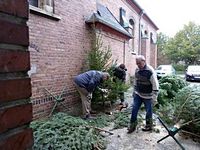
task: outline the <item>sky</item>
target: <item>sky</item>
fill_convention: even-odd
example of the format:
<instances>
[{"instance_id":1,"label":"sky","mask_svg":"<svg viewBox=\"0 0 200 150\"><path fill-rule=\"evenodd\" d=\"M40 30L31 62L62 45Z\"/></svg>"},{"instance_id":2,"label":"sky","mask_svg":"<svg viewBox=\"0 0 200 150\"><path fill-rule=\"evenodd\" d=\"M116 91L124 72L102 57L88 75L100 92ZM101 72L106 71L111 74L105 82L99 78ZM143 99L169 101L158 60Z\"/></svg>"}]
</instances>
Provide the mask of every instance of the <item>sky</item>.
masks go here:
<instances>
[{"instance_id":1,"label":"sky","mask_svg":"<svg viewBox=\"0 0 200 150\"><path fill-rule=\"evenodd\" d=\"M159 29L158 32L162 32L168 36L172 37L179 31L183 29L184 25L188 25L189 21L191 21L198 25L200 25L200 0L136 0L136 2L141 6L139 7L143 8L152 21L156 24Z\"/></svg>"}]
</instances>

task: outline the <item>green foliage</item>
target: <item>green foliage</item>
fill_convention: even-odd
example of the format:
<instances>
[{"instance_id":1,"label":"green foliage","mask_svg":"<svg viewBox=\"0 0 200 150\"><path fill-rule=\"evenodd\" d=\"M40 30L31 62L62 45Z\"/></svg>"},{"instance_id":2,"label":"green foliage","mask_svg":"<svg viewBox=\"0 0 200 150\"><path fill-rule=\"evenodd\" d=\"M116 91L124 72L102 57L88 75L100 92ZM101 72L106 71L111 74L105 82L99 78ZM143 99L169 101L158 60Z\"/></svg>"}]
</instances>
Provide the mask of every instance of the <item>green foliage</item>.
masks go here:
<instances>
[{"instance_id":1,"label":"green foliage","mask_svg":"<svg viewBox=\"0 0 200 150\"><path fill-rule=\"evenodd\" d=\"M200 59L200 26L192 22L189 22L188 25L185 25L182 31L181 29L174 37L174 38L169 39L167 44L166 47L165 52L170 59L174 61L173 62L177 63L177 62L181 61L185 62L186 65L193 64L197 64L199 59Z\"/></svg>"},{"instance_id":2,"label":"green foliage","mask_svg":"<svg viewBox=\"0 0 200 150\"><path fill-rule=\"evenodd\" d=\"M182 120L184 123L192 120L199 119L199 122L193 122L185 126L186 129L196 134L200 135L200 87L198 86L187 86L178 92L176 96L175 96L173 100L174 104L174 114L176 117L175 121L178 122L176 121Z\"/></svg>"},{"instance_id":3,"label":"green foliage","mask_svg":"<svg viewBox=\"0 0 200 150\"><path fill-rule=\"evenodd\" d=\"M127 111L116 113L114 115L114 129L120 129L118 128L128 127L128 125L130 121L130 112L128 109Z\"/></svg>"},{"instance_id":4,"label":"green foliage","mask_svg":"<svg viewBox=\"0 0 200 150\"><path fill-rule=\"evenodd\" d=\"M110 121L111 121L111 117L107 116L109 115L102 114L100 115L96 118L89 121L88 124L91 126L99 127L102 128L109 125Z\"/></svg>"},{"instance_id":5,"label":"green foliage","mask_svg":"<svg viewBox=\"0 0 200 150\"><path fill-rule=\"evenodd\" d=\"M166 48L168 40L169 40L169 37L164 34L165 33L160 32L157 37L157 54L158 56L157 61L158 65L168 64L172 63L171 62L165 53Z\"/></svg>"},{"instance_id":6,"label":"green foliage","mask_svg":"<svg viewBox=\"0 0 200 150\"><path fill-rule=\"evenodd\" d=\"M31 123L31 127L33 128L34 134L34 145L33 149L41 150L45 149L72 150L90 150L96 148L103 149L106 147L102 138L99 134L94 128L89 128L86 126L90 125L88 122L76 117L69 116L63 113L58 113L48 120L39 121L35 121Z\"/></svg>"},{"instance_id":7,"label":"green foliage","mask_svg":"<svg viewBox=\"0 0 200 150\"><path fill-rule=\"evenodd\" d=\"M162 105L163 105L170 102L175 96L179 90L186 86L187 84L183 79L177 76L164 76L166 77L162 77L159 81L160 89L158 97L158 103Z\"/></svg>"},{"instance_id":8,"label":"green foliage","mask_svg":"<svg viewBox=\"0 0 200 150\"><path fill-rule=\"evenodd\" d=\"M159 81L160 82L161 89L159 94L160 98L159 101L163 102L164 104L157 112L160 117L168 124L174 125L178 122L181 122L181 124L184 124L183 128L188 131L194 133L198 135L200 135L200 88L199 86L195 86L189 85L191 86L186 86L187 84L182 80L176 79L173 77L166 77ZM184 123L191 122L189 121L194 121L189 124ZM195 120L198 119L197 123Z\"/></svg>"},{"instance_id":9,"label":"green foliage","mask_svg":"<svg viewBox=\"0 0 200 150\"><path fill-rule=\"evenodd\" d=\"M70 116L64 113L58 113L49 119L33 121L31 124L31 128L33 129L34 139L34 144L33 149L40 150L46 149L65 150L88 150L97 149L101 150L106 148L106 144L103 138L99 133L99 130L95 129L95 127L99 127L102 128L109 125L112 122L114 122L114 129L125 127L127 127L129 122L130 111L126 111L124 112L117 112L113 115L111 116L105 115L101 115L99 116L95 119L87 121L77 117Z\"/></svg>"},{"instance_id":10,"label":"green foliage","mask_svg":"<svg viewBox=\"0 0 200 150\"><path fill-rule=\"evenodd\" d=\"M173 119L175 118L174 113L174 105L171 103L166 103L166 104L162 106L162 104L159 109L159 110L156 111L157 115L159 115L159 117L161 117L163 121L169 125L172 125L170 126L174 125L174 123Z\"/></svg>"},{"instance_id":11,"label":"green foliage","mask_svg":"<svg viewBox=\"0 0 200 150\"><path fill-rule=\"evenodd\" d=\"M158 34L157 43L158 48L157 46L158 51L164 53L165 49L166 49L166 45L169 39L170 38L161 32Z\"/></svg>"},{"instance_id":12,"label":"green foliage","mask_svg":"<svg viewBox=\"0 0 200 150\"><path fill-rule=\"evenodd\" d=\"M184 64L178 64L180 63L176 64L173 64L173 68L174 67L176 71L183 71L181 72L185 71L186 68Z\"/></svg>"},{"instance_id":13,"label":"green foliage","mask_svg":"<svg viewBox=\"0 0 200 150\"><path fill-rule=\"evenodd\" d=\"M92 70L97 70L102 71L107 70L107 66L108 66L111 60L112 55L111 50L109 46L105 47L103 45L102 39L101 35L99 35L93 40L92 47L92 48L90 52L89 53L88 57L89 69Z\"/></svg>"},{"instance_id":14,"label":"green foliage","mask_svg":"<svg viewBox=\"0 0 200 150\"><path fill-rule=\"evenodd\" d=\"M103 83L101 88L105 88L109 90L109 91L107 94L103 93L98 89L95 90L93 94L93 96L92 103L96 103L108 101L115 102L119 96L119 92L125 92L130 87L118 80L115 82L113 82L113 71L117 64L116 61L114 63L111 59L112 55L110 47L108 45L107 47L103 46L102 38L101 35L98 35L94 40L91 51L89 53L88 58L89 68L90 70L94 70L107 71L111 76L111 78Z\"/></svg>"}]
</instances>

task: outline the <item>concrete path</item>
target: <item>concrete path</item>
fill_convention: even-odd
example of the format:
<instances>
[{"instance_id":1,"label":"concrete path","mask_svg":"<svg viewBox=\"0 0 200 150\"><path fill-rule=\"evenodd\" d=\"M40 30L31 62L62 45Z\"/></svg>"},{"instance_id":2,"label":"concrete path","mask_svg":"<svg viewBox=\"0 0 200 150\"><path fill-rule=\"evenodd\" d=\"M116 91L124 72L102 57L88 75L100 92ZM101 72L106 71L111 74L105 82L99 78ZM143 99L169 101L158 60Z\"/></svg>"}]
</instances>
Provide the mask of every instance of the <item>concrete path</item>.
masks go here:
<instances>
[{"instance_id":1,"label":"concrete path","mask_svg":"<svg viewBox=\"0 0 200 150\"><path fill-rule=\"evenodd\" d=\"M158 140L167 135L167 131L165 129L158 121L156 124L155 128L159 129L159 133L154 132L156 131L148 132L143 132L140 127L136 131L131 134L127 134L127 128L113 130L114 135L108 136L106 137L107 145L107 149L105 150L181 150L180 146L175 142L173 138L169 137L159 143L157 143ZM175 138L176 137L180 143L184 146L186 150L200 150L200 143L192 141L192 140L188 138L188 139L182 137L177 134L176 134ZM126 94L126 100L129 104L130 107L132 103L132 89L129 89L127 93ZM106 128L106 130L112 129L112 126Z\"/></svg>"}]
</instances>

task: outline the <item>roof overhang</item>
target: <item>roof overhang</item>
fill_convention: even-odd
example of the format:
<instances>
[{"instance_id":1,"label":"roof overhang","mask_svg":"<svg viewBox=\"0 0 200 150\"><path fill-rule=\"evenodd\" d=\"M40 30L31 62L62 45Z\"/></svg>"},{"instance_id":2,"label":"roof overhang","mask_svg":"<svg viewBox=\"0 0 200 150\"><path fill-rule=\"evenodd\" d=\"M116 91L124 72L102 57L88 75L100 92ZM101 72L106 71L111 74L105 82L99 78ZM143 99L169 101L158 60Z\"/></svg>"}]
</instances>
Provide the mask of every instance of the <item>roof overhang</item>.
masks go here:
<instances>
[{"instance_id":1,"label":"roof overhang","mask_svg":"<svg viewBox=\"0 0 200 150\"><path fill-rule=\"evenodd\" d=\"M104 25L110 28L111 29L115 30L115 31L120 33L124 35L125 36L130 39L131 38L133 38L131 34L126 30L125 29L117 20L114 16L109 10L108 8L102 5L98 4L97 7L97 12L93 13L86 21L86 23L90 24L94 24L99 23Z\"/></svg>"}]
</instances>

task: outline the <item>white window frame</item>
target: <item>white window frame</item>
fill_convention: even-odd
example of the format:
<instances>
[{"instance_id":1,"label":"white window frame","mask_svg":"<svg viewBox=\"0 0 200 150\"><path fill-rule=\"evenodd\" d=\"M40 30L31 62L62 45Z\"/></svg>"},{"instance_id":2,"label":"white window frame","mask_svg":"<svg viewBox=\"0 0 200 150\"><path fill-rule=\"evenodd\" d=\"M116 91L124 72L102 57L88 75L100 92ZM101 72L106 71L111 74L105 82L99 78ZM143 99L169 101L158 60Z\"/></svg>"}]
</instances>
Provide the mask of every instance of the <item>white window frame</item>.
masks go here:
<instances>
[{"instance_id":1,"label":"white window frame","mask_svg":"<svg viewBox=\"0 0 200 150\"><path fill-rule=\"evenodd\" d=\"M40 8L41 9L49 13L54 13L54 1L52 0L36 0L34 1L38 1L38 6L34 6L30 4L31 6Z\"/></svg>"},{"instance_id":2,"label":"white window frame","mask_svg":"<svg viewBox=\"0 0 200 150\"><path fill-rule=\"evenodd\" d=\"M133 38L129 40L129 42L130 46L129 46L131 50L132 54L136 54L137 53L135 49L135 23L134 19L130 18L129 21L129 26L128 30L129 32L133 37Z\"/></svg>"}]
</instances>

